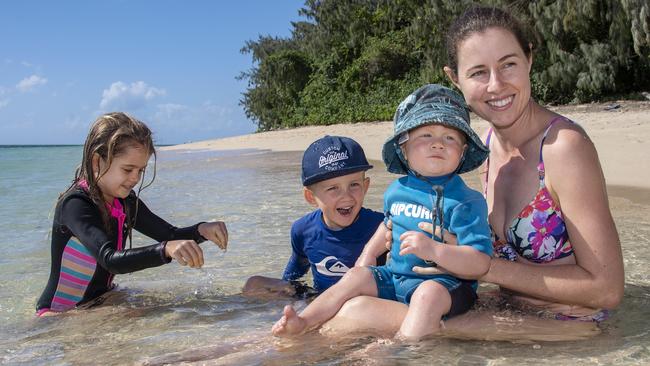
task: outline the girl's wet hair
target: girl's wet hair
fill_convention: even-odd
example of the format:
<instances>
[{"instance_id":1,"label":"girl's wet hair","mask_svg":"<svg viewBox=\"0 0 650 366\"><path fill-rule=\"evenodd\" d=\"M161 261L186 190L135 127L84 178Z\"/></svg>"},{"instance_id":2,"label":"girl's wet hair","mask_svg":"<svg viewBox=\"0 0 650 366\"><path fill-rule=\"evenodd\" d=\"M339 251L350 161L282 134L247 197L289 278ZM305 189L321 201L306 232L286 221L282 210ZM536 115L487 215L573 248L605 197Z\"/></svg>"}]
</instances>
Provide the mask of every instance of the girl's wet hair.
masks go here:
<instances>
[{"instance_id":1,"label":"girl's wet hair","mask_svg":"<svg viewBox=\"0 0 650 366\"><path fill-rule=\"evenodd\" d=\"M152 180L147 185L151 184L155 178L155 148L153 142L151 130L141 121L123 112L113 112L102 115L95 120L90 129L84 145L81 165L77 168L73 182L66 192L76 187L80 181L86 181L88 194L100 211L102 220L107 231L111 229L110 214L104 201L103 195L97 183L113 162L114 158L122 154L130 147L143 147L149 154L154 156L154 170ZM104 172L93 172L93 158L96 154L107 164ZM130 224L130 212L124 212L128 215L126 222ZM144 188L141 183L137 194ZM137 215L137 207L133 217ZM130 236L130 227L133 225L129 225L129 238Z\"/></svg>"},{"instance_id":2,"label":"girl's wet hair","mask_svg":"<svg viewBox=\"0 0 650 366\"><path fill-rule=\"evenodd\" d=\"M458 73L458 49L461 43L475 33L481 33L490 28L501 28L513 34L527 57L531 56L531 50L529 38L521 24L511 15L507 12L501 9L493 7L477 6L472 6L452 22L446 34L446 45L448 65L454 72Z\"/></svg>"}]
</instances>

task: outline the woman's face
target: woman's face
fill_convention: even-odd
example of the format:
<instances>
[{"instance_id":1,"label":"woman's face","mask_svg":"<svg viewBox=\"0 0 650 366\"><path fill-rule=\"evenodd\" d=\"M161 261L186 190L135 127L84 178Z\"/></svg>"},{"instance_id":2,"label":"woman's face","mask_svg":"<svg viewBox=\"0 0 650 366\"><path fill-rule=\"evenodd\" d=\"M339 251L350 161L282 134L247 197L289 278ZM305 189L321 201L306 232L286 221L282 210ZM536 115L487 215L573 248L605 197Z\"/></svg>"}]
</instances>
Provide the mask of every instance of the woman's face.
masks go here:
<instances>
[{"instance_id":1,"label":"woman's face","mask_svg":"<svg viewBox=\"0 0 650 366\"><path fill-rule=\"evenodd\" d=\"M483 32L472 34L459 45L457 53L458 66L457 75L447 69L445 70L456 85L463 93L467 103L476 114L490 122L496 127L507 127L513 124L521 115L529 103L531 93L530 80L529 76L533 57L528 58L512 33L502 28L489 28Z\"/></svg>"}]
</instances>

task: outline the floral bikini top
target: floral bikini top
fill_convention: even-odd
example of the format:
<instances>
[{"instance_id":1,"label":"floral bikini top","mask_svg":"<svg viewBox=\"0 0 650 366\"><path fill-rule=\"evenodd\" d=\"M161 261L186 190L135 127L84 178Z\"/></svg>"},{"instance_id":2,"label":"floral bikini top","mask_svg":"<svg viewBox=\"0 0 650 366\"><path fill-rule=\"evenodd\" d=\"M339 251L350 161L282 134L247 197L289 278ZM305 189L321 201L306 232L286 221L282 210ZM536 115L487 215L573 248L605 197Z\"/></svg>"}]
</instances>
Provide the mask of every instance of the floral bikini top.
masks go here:
<instances>
[{"instance_id":1,"label":"floral bikini top","mask_svg":"<svg viewBox=\"0 0 650 366\"><path fill-rule=\"evenodd\" d=\"M561 209L545 186L545 171L542 153L542 149L546 136L555 122L566 118L556 117L549 124L543 136L540 148L539 161L537 168L539 175L539 188L535 197L513 220L505 232L505 241L499 238L492 228L494 250L496 255L512 260L516 258L511 250L515 250L517 254L532 262L542 263L569 256L574 253L570 243ZM487 198L489 166L489 159L488 157L484 194ZM485 144L489 147L492 130L490 128Z\"/></svg>"}]
</instances>

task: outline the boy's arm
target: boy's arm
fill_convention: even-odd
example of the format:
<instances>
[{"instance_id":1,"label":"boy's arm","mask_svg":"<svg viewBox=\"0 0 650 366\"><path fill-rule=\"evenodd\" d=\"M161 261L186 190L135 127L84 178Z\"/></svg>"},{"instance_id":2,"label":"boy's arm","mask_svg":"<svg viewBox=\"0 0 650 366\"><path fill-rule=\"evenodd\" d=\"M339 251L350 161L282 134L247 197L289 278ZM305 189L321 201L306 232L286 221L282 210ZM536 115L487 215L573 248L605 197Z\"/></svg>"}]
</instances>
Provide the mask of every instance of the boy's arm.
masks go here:
<instances>
[{"instance_id":1,"label":"boy's arm","mask_svg":"<svg viewBox=\"0 0 650 366\"><path fill-rule=\"evenodd\" d=\"M298 279L305 275L309 269L310 265L309 260L305 257L300 256L293 252L286 266L282 276L282 279L286 281L290 281Z\"/></svg>"},{"instance_id":2,"label":"boy's arm","mask_svg":"<svg viewBox=\"0 0 650 366\"><path fill-rule=\"evenodd\" d=\"M288 281L295 280L305 275L309 269L310 263L308 258L304 252L304 240L301 234L301 229L295 222L291 228L290 236L291 238L292 253L286 266L282 276L282 280Z\"/></svg>"},{"instance_id":3,"label":"boy's arm","mask_svg":"<svg viewBox=\"0 0 650 366\"><path fill-rule=\"evenodd\" d=\"M377 257L386 252L386 234L390 231L386 228L385 224L381 223L373 235L365 246L361 254L355 263L355 266L365 266L376 265Z\"/></svg>"}]
</instances>

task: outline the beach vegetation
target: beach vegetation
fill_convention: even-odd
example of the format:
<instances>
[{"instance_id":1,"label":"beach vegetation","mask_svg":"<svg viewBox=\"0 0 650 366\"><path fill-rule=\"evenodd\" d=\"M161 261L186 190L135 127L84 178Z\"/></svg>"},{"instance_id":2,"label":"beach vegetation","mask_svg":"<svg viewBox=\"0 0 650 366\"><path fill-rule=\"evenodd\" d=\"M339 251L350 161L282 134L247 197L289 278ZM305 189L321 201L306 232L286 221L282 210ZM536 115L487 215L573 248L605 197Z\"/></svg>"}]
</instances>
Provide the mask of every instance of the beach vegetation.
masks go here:
<instances>
[{"instance_id":1,"label":"beach vegetation","mask_svg":"<svg viewBox=\"0 0 650 366\"><path fill-rule=\"evenodd\" d=\"M424 83L440 83L450 86L441 69L447 63L444 36L450 22L474 2L462 0L307 0L298 13L305 19L292 23L292 37L284 38L264 36L248 41L241 51L252 56L253 66L238 77L249 82L241 101L247 117L256 123L260 131L301 126L391 119L396 106L403 97ZM533 95L541 103L569 103L608 100L613 95L635 95L647 90L650 83L650 3L646 0L544 0L532 1L510 0L490 0L477 3L502 7L515 15L526 27L533 45L534 64L531 77Z\"/></svg>"}]
</instances>

